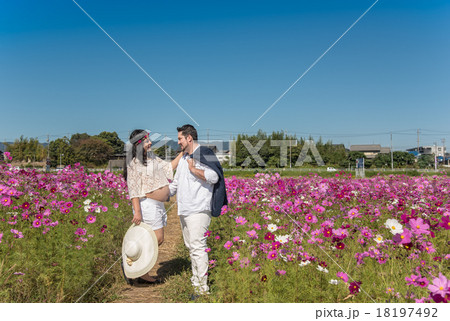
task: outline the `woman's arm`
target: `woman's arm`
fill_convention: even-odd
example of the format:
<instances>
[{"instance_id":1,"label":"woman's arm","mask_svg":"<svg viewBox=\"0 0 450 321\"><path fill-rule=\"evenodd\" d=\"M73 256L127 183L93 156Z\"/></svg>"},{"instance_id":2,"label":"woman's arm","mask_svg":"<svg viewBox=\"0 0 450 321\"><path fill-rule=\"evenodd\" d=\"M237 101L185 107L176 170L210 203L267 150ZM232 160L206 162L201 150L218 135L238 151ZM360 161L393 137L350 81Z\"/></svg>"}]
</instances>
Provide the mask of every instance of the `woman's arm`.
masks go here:
<instances>
[{"instance_id":1,"label":"woman's arm","mask_svg":"<svg viewBox=\"0 0 450 321\"><path fill-rule=\"evenodd\" d=\"M132 221L133 224L139 225L142 220L142 216L140 204L139 198L136 197L131 199L132 205L134 211L134 215Z\"/></svg>"},{"instance_id":2,"label":"woman's arm","mask_svg":"<svg viewBox=\"0 0 450 321\"><path fill-rule=\"evenodd\" d=\"M171 161L171 164L174 171L177 167L180 160L183 155L183 152L180 152L175 159Z\"/></svg>"}]
</instances>

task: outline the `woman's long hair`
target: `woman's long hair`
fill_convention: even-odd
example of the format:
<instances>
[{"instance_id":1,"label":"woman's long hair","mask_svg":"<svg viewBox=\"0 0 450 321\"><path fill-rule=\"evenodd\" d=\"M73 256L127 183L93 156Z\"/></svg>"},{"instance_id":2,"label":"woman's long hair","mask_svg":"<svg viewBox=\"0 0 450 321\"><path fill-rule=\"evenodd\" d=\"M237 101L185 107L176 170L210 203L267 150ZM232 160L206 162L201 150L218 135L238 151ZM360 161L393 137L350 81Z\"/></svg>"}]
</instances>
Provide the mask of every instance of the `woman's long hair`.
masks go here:
<instances>
[{"instance_id":1,"label":"woman's long hair","mask_svg":"<svg viewBox=\"0 0 450 321\"><path fill-rule=\"evenodd\" d=\"M144 165L148 164L147 163L147 154L144 149L143 146L144 139L148 136L148 132L142 129L136 129L131 133L128 141L125 146L126 156L124 162L124 168L123 175L126 182L127 178L127 168L131 161L136 158L139 161Z\"/></svg>"}]
</instances>

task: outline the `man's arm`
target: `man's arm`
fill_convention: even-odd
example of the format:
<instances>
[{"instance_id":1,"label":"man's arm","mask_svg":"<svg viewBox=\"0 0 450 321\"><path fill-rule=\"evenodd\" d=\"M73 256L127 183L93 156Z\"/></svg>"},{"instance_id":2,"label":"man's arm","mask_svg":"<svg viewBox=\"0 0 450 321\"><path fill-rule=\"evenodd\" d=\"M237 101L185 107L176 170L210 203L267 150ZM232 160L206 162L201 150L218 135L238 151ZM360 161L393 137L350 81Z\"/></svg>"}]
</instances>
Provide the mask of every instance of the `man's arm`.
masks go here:
<instances>
[{"instance_id":1,"label":"man's arm","mask_svg":"<svg viewBox=\"0 0 450 321\"><path fill-rule=\"evenodd\" d=\"M206 169L200 169L195 167L194 160L192 159L188 159L189 170L196 176L202 180L212 185L216 184L218 182L219 178L216 172L206 166L200 166Z\"/></svg>"}]
</instances>

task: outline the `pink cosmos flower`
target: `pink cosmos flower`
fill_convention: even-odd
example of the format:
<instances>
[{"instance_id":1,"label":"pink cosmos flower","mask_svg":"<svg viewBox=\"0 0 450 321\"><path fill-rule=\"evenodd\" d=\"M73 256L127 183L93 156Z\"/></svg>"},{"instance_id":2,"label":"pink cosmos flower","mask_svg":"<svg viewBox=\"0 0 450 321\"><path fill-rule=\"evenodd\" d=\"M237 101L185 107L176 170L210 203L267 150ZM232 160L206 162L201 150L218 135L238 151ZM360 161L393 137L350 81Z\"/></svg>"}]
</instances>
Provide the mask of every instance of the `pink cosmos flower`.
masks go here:
<instances>
[{"instance_id":1,"label":"pink cosmos flower","mask_svg":"<svg viewBox=\"0 0 450 321\"><path fill-rule=\"evenodd\" d=\"M40 227L42 223L41 222L39 219L35 219L37 220L33 221L33 224L32 224L34 228L36 228Z\"/></svg>"},{"instance_id":2,"label":"pink cosmos flower","mask_svg":"<svg viewBox=\"0 0 450 321\"><path fill-rule=\"evenodd\" d=\"M316 216L312 215L313 214L309 214L305 216L306 221L310 223L316 223L317 221L317 220Z\"/></svg>"},{"instance_id":3,"label":"pink cosmos flower","mask_svg":"<svg viewBox=\"0 0 450 321\"><path fill-rule=\"evenodd\" d=\"M231 241L227 241L224 245L224 248L228 250L230 249L233 244Z\"/></svg>"},{"instance_id":4,"label":"pink cosmos flower","mask_svg":"<svg viewBox=\"0 0 450 321\"><path fill-rule=\"evenodd\" d=\"M82 228L77 228L77 231L76 229L75 234L81 236L86 234L86 229Z\"/></svg>"},{"instance_id":5,"label":"pink cosmos flower","mask_svg":"<svg viewBox=\"0 0 450 321\"><path fill-rule=\"evenodd\" d=\"M248 231L246 232L249 238L250 237L252 239L257 239L258 237L258 236L255 230L250 230L252 231Z\"/></svg>"},{"instance_id":6,"label":"pink cosmos flower","mask_svg":"<svg viewBox=\"0 0 450 321\"><path fill-rule=\"evenodd\" d=\"M424 288L428 286L429 282L427 278L426 277L422 277L418 279L417 282L420 287Z\"/></svg>"},{"instance_id":7,"label":"pink cosmos flower","mask_svg":"<svg viewBox=\"0 0 450 321\"><path fill-rule=\"evenodd\" d=\"M256 223L253 224L253 228L255 228L257 230L261 230L261 228L260 224Z\"/></svg>"},{"instance_id":8,"label":"pink cosmos flower","mask_svg":"<svg viewBox=\"0 0 450 321\"><path fill-rule=\"evenodd\" d=\"M116 210L119 206L119 204L118 203L114 203L113 206Z\"/></svg>"},{"instance_id":9,"label":"pink cosmos flower","mask_svg":"<svg viewBox=\"0 0 450 321\"><path fill-rule=\"evenodd\" d=\"M433 284L428 285L428 290L430 290L433 294L437 294L443 297L449 292L449 282L447 278L441 273L439 273L439 277L434 279L433 280Z\"/></svg>"},{"instance_id":10,"label":"pink cosmos flower","mask_svg":"<svg viewBox=\"0 0 450 321\"><path fill-rule=\"evenodd\" d=\"M395 234L393 238L394 241L400 244L407 244L411 242L412 232L405 228L401 234Z\"/></svg>"},{"instance_id":11,"label":"pink cosmos flower","mask_svg":"<svg viewBox=\"0 0 450 321\"><path fill-rule=\"evenodd\" d=\"M23 238L23 236L22 232L19 231L14 229L11 229L11 233L13 233L13 237L16 238Z\"/></svg>"},{"instance_id":12,"label":"pink cosmos flower","mask_svg":"<svg viewBox=\"0 0 450 321\"><path fill-rule=\"evenodd\" d=\"M348 275L346 273L342 272L337 272L337 277L341 279L346 283L348 282Z\"/></svg>"},{"instance_id":13,"label":"pink cosmos flower","mask_svg":"<svg viewBox=\"0 0 450 321\"><path fill-rule=\"evenodd\" d=\"M2 196L4 197L0 198L0 203L4 206L10 206L12 203L12 201L10 197L8 196Z\"/></svg>"},{"instance_id":14,"label":"pink cosmos flower","mask_svg":"<svg viewBox=\"0 0 450 321\"><path fill-rule=\"evenodd\" d=\"M285 275L286 273L286 271L284 270L277 270L276 275Z\"/></svg>"},{"instance_id":15,"label":"pink cosmos flower","mask_svg":"<svg viewBox=\"0 0 450 321\"><path fill-rule=\"evenodd\" d=\"M236 218L235 220L238 225L244 225L247 221L245 218L240 216L241 217Z\"/></svg>"},{"instance_id":16,"label":"pink cosmos flower","mask_svg":"<svg viewBox=\"0 0 450 321\"><path fill-rule=\"evenodd\" d=\"M0 233L0 244L2 241L3 233Z\"/></svg>"},{"instance_id":17,"label":"pink cosmos flower","mask_svg":"<svg viewBox=\"0 0 450 321\"><path fill-rule=\"evenodd\" d=\"M354 208L350 210L351 211L348 211L347 215L349 219L350 217L350 219L359 217L360 215L358 211L358 209Z\"/></svg>"},{"instance_id":18,"label":"pink cosmos flower","mask_svg":"<svg viewBox=\"0 0 450 321\"><path fill-rule=\"evenodd\" d=\"M409 277L405 277L405 281L407 282L407 285L411 285L416 286L418 285L418 279L421 277L413 274Z\"/></svg>"},{"instance_id":19,"label":"pink cosmos flower","mask_svg":"<svg viewBox=\"0 0 450 321\"><path fill-rule=\"evenodd\" d=\"M96 216L92 215L88 215L86 218L86 222L90 224L95 223L96 219Z\"/></svg>"},{"instance_id":20,"label":"pink cosmos flower","mask_svg":"<svg viewBox=\"0 0 450 321\"><path fill-rule=\"evenodd\" d=\"M426 234L430 234L429 227L429 225L424 222L422 218L418 218L416 219L411 219L409 222L411 229L412 233L417 234L415 235Z\"/></svg>"},{"instance_id":21,"label":"pink cosmos flower","mask_svg":"<svg viewBox=\"0 0 450 321\"><path fill-rule=\"evenodd\" d=\"M322 213L326 210L325 209L324 207L319 205L315 205L314 208L314 210L318 212L318 213Z\"/></svg>"}]
</instances>

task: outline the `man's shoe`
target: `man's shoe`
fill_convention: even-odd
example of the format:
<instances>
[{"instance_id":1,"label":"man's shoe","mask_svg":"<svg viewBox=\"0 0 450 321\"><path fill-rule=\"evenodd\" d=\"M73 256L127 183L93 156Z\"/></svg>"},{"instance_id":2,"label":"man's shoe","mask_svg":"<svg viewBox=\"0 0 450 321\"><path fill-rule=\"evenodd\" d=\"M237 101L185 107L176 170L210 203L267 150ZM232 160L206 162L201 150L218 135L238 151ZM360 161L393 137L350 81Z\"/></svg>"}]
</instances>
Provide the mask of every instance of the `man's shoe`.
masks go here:
<instances>
[{"instance_id":1,"label":"man's shoe","mask_svg":"<svg viewBox=\"0 0 450 321\"><path fill-rule=\"evenodd\" d=\"M190 301L196 301L200 296L201 295L195 294L191 294L190 297Z\"/></svg>"}]
</instances>

